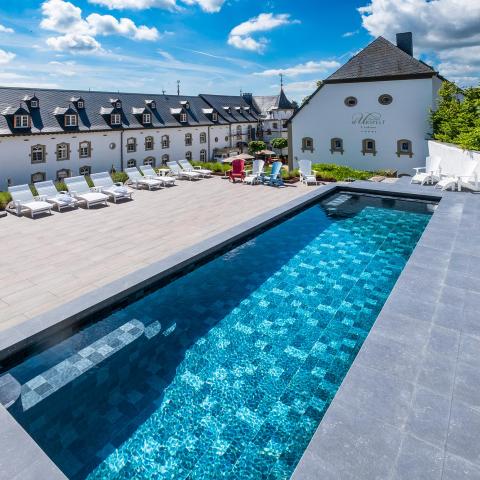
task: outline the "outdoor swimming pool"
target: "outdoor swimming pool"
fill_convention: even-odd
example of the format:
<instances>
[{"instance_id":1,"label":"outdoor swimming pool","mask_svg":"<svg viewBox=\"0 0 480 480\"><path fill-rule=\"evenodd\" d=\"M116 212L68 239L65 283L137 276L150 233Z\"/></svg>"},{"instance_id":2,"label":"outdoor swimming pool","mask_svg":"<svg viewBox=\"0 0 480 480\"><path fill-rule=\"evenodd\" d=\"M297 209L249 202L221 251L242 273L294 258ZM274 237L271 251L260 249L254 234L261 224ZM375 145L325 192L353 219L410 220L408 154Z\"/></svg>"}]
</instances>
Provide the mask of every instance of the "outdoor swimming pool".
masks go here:
<instances>
[{"instance_id":1,"label":"outdoor swimming pool","mask_svg":"<svg viewBox=\"0 0 480 480\"><path fill-rule=\"evenodd\" d=\"M433 206L423 202L378 197L345 192L328 198L167 285L119 309L67 339L11 368L9 372L22 386L20 398L8 409L70 479L109 479L284 479L289 478L329 405L430 218Z\"/></svg>"}]
</instances>

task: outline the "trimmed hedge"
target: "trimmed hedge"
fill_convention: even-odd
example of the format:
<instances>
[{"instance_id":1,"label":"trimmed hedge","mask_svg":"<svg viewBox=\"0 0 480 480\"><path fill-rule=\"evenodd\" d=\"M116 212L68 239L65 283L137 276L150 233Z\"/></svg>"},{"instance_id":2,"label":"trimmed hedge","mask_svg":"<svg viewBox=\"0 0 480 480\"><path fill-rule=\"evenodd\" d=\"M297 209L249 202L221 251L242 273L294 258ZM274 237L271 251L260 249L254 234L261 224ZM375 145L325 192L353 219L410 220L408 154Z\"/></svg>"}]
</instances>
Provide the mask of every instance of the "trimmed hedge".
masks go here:
<instances>
[{"instance_id":1,"label":"trimmed hedge","mask_svg":"<svg viewBox=\"0 0 480 480\"><path fill-rule=\"evenodd\" d=\"M313 170L314 170L318 179L326 181L343 181L348 179L361 180L367 180L375 175L379 175L387 177L391 177L394 176L395 172L391 170L367 171L354 169L350 167L335 164L321 163L311 165Z\"/></svg>"}]
</instances>

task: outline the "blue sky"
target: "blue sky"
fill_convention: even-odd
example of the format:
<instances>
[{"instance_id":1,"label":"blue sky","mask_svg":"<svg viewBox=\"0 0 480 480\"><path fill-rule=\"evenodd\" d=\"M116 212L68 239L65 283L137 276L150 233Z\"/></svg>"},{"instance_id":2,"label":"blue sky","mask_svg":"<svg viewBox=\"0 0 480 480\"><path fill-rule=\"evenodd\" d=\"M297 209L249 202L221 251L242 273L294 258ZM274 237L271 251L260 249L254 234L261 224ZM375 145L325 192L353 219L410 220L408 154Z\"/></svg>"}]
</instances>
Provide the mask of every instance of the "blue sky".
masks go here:
<instances>
[{"instance_id":1,"label":"blue sky","mask_svg":"<svg viewBox=\"0 0 480 480\"><path fill-rule=\"evenodd\" d=\"M335 2L322 0L169 0L3 0L0 4L0 84L5 85L154 92L175 92L177 79L181 81L181 89L185 94L210 93L237 93L241 90L261 94L277 93L279 86L279 73L284 72L287 94L298 101L312 91L316 80L324 78L379 34L392 40L397 31L413 31L416 55L435 66L442 73L463 85L478 84L480 68L480 3L476 0L344 0Z\"/></svg>"}]
</instances>

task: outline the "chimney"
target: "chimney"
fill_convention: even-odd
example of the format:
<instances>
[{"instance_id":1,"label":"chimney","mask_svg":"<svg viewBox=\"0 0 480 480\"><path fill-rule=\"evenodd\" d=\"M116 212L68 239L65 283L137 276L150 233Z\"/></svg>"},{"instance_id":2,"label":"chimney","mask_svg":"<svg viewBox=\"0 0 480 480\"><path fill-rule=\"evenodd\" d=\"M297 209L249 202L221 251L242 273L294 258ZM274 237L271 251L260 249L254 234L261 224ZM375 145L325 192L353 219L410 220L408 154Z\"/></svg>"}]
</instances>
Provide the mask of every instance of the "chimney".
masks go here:
<instances>
[{"instance_id":1,"label":"chimney","mask_svg":"<svg viewBox=\"0 0 480 480\"><path fill-rule=\"evenodd\" d=\"M411 56L413 56L413 43L412 32L405 32L403 33L397 33L396 35L396 39L397 47L404 51L406 53Z\"/></svg>"}]
</instances>

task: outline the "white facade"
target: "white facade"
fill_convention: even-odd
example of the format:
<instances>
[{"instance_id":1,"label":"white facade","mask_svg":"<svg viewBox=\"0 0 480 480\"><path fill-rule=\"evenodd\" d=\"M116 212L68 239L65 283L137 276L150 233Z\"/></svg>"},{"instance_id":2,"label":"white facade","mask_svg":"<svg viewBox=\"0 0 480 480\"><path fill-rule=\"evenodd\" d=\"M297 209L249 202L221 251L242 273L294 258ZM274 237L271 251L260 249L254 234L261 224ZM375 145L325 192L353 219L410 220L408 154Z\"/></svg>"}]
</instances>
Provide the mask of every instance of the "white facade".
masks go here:
<instances>
[{"instance_id":1,"label":"white facade","mask_svg":"<svg viewBox=\"0 0 480 480\"><path fill-rule=\"evenodd\" d=\"M290 162L296 168L300 159L308 159L315 163L333 163L371 171L381 169L394 169L401 173L411 174L413 167L425 165L425 159L428 154L427 141L430 135L429 112L435 108L437 93L442 81L435 75L433 78L335 83L325 83L292 120L290 130ZM393 98L390 104L384 105L379 102L379 97L386 94ZM344 101L349 97L353 97L357 100L355 106L347 106Z\"/></svg>"},{"instance_id":2,"label":"white facade","mask_svg":"<svg viewBox=\"0 0 480 480\"><path fill-rule=\"evenodd\" d=\"M246 123L244 124L234 124L190 127L174 127L157 129L119 130L100 132L85 132L4 136L0 137L0 190L6 190L8 186L46 179L56 180L60 177L80 175L89 169L91 173L114 170L120 171L127 166L139 166L149 162L158 167L167 160L177 160L190 157L193 161L212 161L214 149L235 146L239 140L248 142L248 128L256 128L256 123ZM45 155L42 162L32 162L32 147L37 145L44 146ZM69 152L68 159L57 160L57 148L58 144L66 144ZM90 142L90 156L80 157L79 147L82 142ZM127 144L130 139L135 139L135 151L130 151ZM146 141L146 137L153 137L153 149L145 149L152 145ZM186 135L191 135L191 145L187 145ZM237 125L241 129L237 133Z\"/></svg>"}]
</instances>

